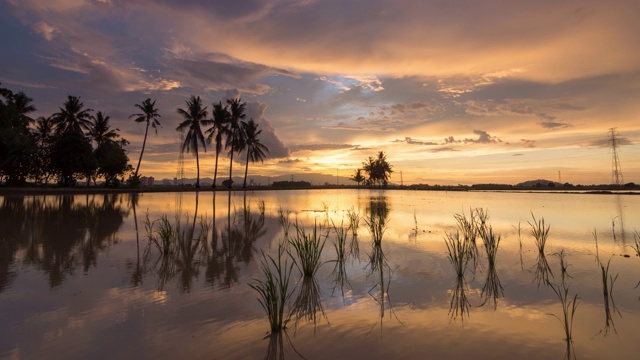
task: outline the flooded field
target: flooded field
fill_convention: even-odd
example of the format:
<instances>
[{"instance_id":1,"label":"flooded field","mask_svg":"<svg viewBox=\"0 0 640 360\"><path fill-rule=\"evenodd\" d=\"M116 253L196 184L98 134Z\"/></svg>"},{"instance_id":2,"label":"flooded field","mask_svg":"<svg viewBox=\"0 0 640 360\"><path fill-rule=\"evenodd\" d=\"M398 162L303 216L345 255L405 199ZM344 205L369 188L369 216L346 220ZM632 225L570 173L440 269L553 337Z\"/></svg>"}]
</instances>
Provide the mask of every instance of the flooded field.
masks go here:
<instances>
[{"instance_id":1,"label":"flooded field","mask_svg":"<svg viewBox=\"0 0 640 360\"><path fill-rule=\"evenodd\" d=\"M108 359L115 358L256 359L396 358L503 359L638 359L640 313L640 197L631 195L353 190L304 190L221 193L168 193L0 197L0 359ZM291 271L275 272L276 279L289 275L282 331L270 336L270 323L255 288L266 281L265 264L274 269L270 259L285 261ZM305 277L295 243L301 239L317 240L318 262Z\"/></svg>"}]
</instances>

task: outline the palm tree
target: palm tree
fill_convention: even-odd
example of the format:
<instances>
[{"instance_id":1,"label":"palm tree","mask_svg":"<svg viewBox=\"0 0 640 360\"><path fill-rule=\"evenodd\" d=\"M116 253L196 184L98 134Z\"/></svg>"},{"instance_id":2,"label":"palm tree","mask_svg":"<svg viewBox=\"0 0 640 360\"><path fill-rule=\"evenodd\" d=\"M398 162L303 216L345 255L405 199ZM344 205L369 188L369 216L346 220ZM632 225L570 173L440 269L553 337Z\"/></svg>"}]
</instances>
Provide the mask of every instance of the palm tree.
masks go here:
<instances>
[{"instance_id":1,"label":"palm tree","mask_svg":"<svg viewBox=\"0 0 640 360\"><path fill-rule=\"evenodd\" d=\"M87 132L87 136L95 141L99 145L107 141L117 141L115 140L121 136L116 132L120 129L111 130L109 122L111 116L105 116L104 112L98 111L95 116L91 117L92 122L89 131Z\"/></svg>"},{"instance_id":2,"label":"palm tree","mask_svg":"<svg viewBox=\"0 0 640 360\"><path fill-rule=\"evenodd\" d=\"M219 155L222 149L222 141L228 130L227 125L229 121L230 114L227 107L222 105L222 101L217 104L214 104L212 113L213 117L213 126L205 132L209 135L207 139L209 143L215 140L215 149L216 153L213 184L212 188L216 188L217 173L218 167L218 161Z\"/></svg>"},{"instance_id":3,"label":"palm tree","mask_svg":"<svg viewBox=\"0 0 640 360\"><path fill-rule=\"evenodd\" d=\"M204 136L202 130L201 125L210 125L213 121L207 119L208 112L206 107L202 108L202 102L199 96L197 97L192 95L190 99L186 101L187 105L187 109L178 108L177 112L184 117L184 121L180 123L176 130L181 131L188 129L187 133L181 148L182 152L192 153L196 156L197 174L196 188L200 188L199 179L200 172L199 169L199 163L198 144L201 144L206 153L206 146Z\"/></svg>"},{"instance_id":4,"label":"palm tree","mask_svg":"<svg viewBox=\"0 0 640 360\"><path fill-rule=\"evenodd\" d=\"M240 153L244 148L244 140L243 127L240 125L244 122L242 121L246 116L245 112L246 102L242 103L238 97L233 99L228 99L227 103L229 106L229 112L230 112L228 129L226 143L226 147L230 148L229 152L230 156L229 183L229 188L232 188L232 168L234 152Z\"/></svg>"},{"instance_id":5,"label":"palm tree","mask_svg":"<svg viewBox=\"0 0 640 360\"><path fill-rule=\"evenodd\" d=\"M54 120L53 116L46 117L42 116L38 118L37 117L35 131L36 138L39 142L41 148L46 147L45 146L53 135L54 127Z\"/></svg>"},{"instance_id":6,"label":"palm tree","mask_svg":"<svg viewBox=\"0 0 640 360\"><path fill-rule=\"evenodd\" d=\"M354 175L349 179L357 182L358 189L360 187L360 183L364 181L365 179L364 175L362 174L362 170L363 169L360 168L356 169Z\"/></svg>"},{"instance_id":7,"label":"palm tree","mask_svg":"<svg viewBox=\"0 0 640 360\"><path fill-rule=\"evenodd\" d=\"M259 161L263 162L266 157L266 153L270 153L268 149L264 144L260 143L259 136L262 132L262 130L258 130L258 124L251 118L248 123L243 123L244 141L244 147L247 152L245 174L242 188L245 189L246 185L249 161L254 162Z\"/></svg>"},{"instance_id":8,"label":"palm tree","mask_svg":"<svg viewBox=\"0 0 640 360\"><path fill-rule=\"evenodd\" d=\"M143 112L136 114L129 115L129 119L134 118L134 121L139 123L146 122L146 128L143 143L142 149L140 154L139 161L134 174L134 178L137 178L139 169L144 151L145 148L148 131L150 125L154 128L157 136L157 127L155 126L160 126L160 123L157 118L161 117L158 111L155 107L156 100L152 101L148 98L140 104L135 104L135 106Z\"/></svg>"},{"instance_id":9,"label":"palm tree","mask_svg":"<svg viewBox=\"0 0 640 360\"><path fill-rule=\"evenodd\" d=\"M80 97L68 95L67 99L64 103L62 108L59 108L59 112L53 114L55 125L56 123L56 132L59 134L69 131L73 131L81 134L83 130L88 131L91 125L91 117L90 113L94 109L84 109L84 104L80 101Z\"/></svg>"}]
</instances>

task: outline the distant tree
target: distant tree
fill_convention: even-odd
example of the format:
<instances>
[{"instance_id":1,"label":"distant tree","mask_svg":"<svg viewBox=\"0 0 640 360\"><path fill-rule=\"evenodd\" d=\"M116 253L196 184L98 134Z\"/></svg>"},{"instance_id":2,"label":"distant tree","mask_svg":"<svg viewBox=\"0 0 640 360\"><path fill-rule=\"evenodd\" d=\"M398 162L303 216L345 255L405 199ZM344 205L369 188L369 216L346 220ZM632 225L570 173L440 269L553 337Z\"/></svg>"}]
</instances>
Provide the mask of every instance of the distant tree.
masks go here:
<instances>
[{"instance_id":1,"label":"distant tree","mask_svg":"<svg viewBox=\"0 0 640 360\"><path fill-rule=\"evenodd\" d=\"M178 114L182 115L184 119L175 130L180 131L187 131L184 141L181 147L182 152L192 153L196 157L197 175L196 188L200 188L199 177L200 177L199 160L198 146L201 145L206 153L206 148L205 139L203 134L202 127L210 124L214 121L207 119L207 107L202 107L202 102L199 96L197 97L192 95L190 99L186 101L187 105L187 109L178 108L177 110Z\"/></svg>"},{"instance_id":2,"label":"distant tree","mask_svg":"<svg viewBox=\"0 0 640 360\"><path fill-rule=\"evenodd\" d=\"M97 166L92 147L89 141L82 133L74 131L66 131L59 136L53 145L51 151L51 156L52 166L60 177L61 183L65 186L71 186L75 185L77 178L91 174L96 170Z\"/></svg>"},{"instance_id":3,"label":"distant tree","mask_svg":"<svg viewBox=\"0 0 640 360\"><path fill-rule=\"evenodd\" d=\"M227 135L228 131L227 126L230 120L230 115L227 106L223 106L222 101L217 104L214 104L212 113L213 117L213 126L204 132L209 135L207 139L209 143L214 142L215 144L215 159L214 176L212 188L216 188L217 175L219 154L222 150L223 138Z\"/></svg>"},{"instance_id":4,"label":"distant tree","mask_svg":"<svg viewBox=\"0 0 640 360\"><path fill-rule=\"evenodd\" d=\"M34 177L37 182L41 182L48 183L50 177L54 175L51 166L51 147L55 139L54 128L55 130L54 120L52 116L46 117L43 116L36 119L36 125L33 132L37 145L36 171Z\"/></svg>"},{"instance_id":5,"label":"distant tree","mask_svg":"<svg viewBox=\"0 0 640 360\"><path fill-rule=\"evenodd\" d=\"M36 164L37 154L37 145L34 137L29 128L29 123L34 121L28 114L35 111L35 107L31 104L32 99L22 92L14 93L10 90L5 88L0 88L0 180L6 179L7 183L16 184L20 184L25 183L27 178L33 175L37 168Z\"/></svg>"},{"instance_id":6,"label":"distant tree","mask_svg":"<svg viewBox=\"0 0 640 360\"><path fill-rule=\"evenodd\" d=\"M388 184L388 180L392 171L392 165L389 164L383 151L379 151L377 158L369 157L367 161L363 162L363 171L367 173L368 177L364 182L369 186L375 186L377 183L379 186L386 187Z\"/></svg>"},{"instance_id":7,"label":"distant tree","mask_svg":"<svg viewBox=\"0 0 640 360\"><path fill-rule=\"evenodd\" d=\"M160 121L159 123L158 118L162 116L158 113L158 109L155 107L156 99L152 103L150 98L148 98L139 104L135 104L136 108L140 109L141 113L133 114L129 116L130 119L133 118L135 122L139 123L146 122L145 134L141 151L138 163L134 173L134 178L137 179L140 166L143 155L145 148L148 132L149 126L154 127L157 136L157 126L160 126Z\"/></svg>"},{"instance_id":8,"label":"distant tree","mask_svg":"<svg viewBox=\"0 0 640 360\"><path fill-rule=\"evenodd\" d=\"M91 115L92 109L84 109L84 104L80 101L80 97L68 95L67 100L63 103L63 107L59 108L58 112L53 114L54 122L56 126L56 132L59 134L69 131L74 131L81 134L85 131L89 131L91 124Z\"/></svg>"},{"instance_id":9,"label":"distant tree","mask_svg":"<svg viewBox=\"0 0 640 360\"><path fill-rule=\"evenodd\" d=\"M245 111L246 103L241 102L239 98L232 99L228 99L227 103L229 106L229 112L230 112L227 137L225 146L231 150L229 150L230 160L229 178L232 184L232 169L234 153L240 153L244 148L244 139L243 128L241 124L246 116Z\"/></svg>"},{"instance_id":10,"label":"distant tree","mask_svg":"<svg viewBox=\"0 0 640 360\"><path fill-rule=\"evenodd\" d=\"M360 187L360 183L366 180L363 174L362 175L362 170L363 169L359 168L357 170L356 168L354 175L349 179L356 182L357 182L358 189Z\"/></svg>"},{"instance_id":11,"label":"distant tree","mask_svg":"<svg viewBox=\"0 0 640 360\"><path fill-rule=\"evenodd\" d=\"M247 123L243 123L243 132L245 136L244 142L245 150L247 154L244 180L242 188L246 189L249 161L254 163L257 161L263 162L270 150L265 145L260 142L259 136L262 132L262 130L258 130L258 124L251 118Z\"/></svg>"}]
</instances>

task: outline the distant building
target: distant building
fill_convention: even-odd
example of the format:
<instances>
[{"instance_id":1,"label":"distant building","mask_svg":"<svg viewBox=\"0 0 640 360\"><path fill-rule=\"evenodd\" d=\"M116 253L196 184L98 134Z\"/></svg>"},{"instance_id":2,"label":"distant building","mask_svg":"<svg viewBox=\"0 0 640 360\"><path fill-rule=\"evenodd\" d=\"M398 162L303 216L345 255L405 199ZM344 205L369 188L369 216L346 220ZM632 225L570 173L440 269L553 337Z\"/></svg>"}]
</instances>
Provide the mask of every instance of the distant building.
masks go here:
<instances>
[{"instance_id":1,"label":"distant building","mask_svg":"<svg viewBox=\"0 0 640 360\"><path fill-rule=\"evenodd\" d=\"M149 187L154 186L154 177L148 177L144 176L140 178L140 182L142 186L144 186Z\"/></svg>"}]
</instances>

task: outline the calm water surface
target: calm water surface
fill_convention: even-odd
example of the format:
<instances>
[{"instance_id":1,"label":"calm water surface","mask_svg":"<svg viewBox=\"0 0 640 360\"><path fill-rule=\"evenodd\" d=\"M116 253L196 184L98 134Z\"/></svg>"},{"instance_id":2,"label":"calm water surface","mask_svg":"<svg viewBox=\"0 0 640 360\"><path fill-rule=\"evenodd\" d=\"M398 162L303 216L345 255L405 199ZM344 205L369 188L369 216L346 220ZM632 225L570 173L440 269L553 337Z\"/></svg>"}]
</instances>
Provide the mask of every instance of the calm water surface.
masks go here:
<instances>
[{"instance_id":1,"label":"calm water surface","mask_svg":"<svg viewBox=\"0 0 640 360\"><path fill-rule=\"evenodd\" d=\"M0 196L0 357L10 359L212 358L237 359L273 358L308 359L342 358L561 359L637 359L640 341L640 260L633 249L635 229L640 229L640 197L629 195L341 190L239 192L235 193L168 193L50 196ZM285 335L269 337L267 318L248 284L260 277L260 251L273 254L286 235L279 221L279 211L309 230L316 224L329 233L315 281L302 281L296 269L291 307L295 310ZM456 233L456 215L478 208L488 210L490 226L501 237L495 267L489 267L482 241L478 240L478 258L471 262L463 278L458 278L448 258L444 237ZM184 235L179 249L164 257L148 239L145 222L163 218ZM348 212L360 213L356 240L349 231L346 261L336 263L335 232L325 224L348 225ZM573 324L573 343L565 342L562 305L552 286L567 287L569 299L579 296ZM531 233L532 214L551 226L544 256L540 256ZM368 224L375 218L386 225L380 247L373 246ZM609 264L608 295L604 295L601 264ZM563 249L567 273L562 274L559 254Z\"/></svg>"}]
</instances>

